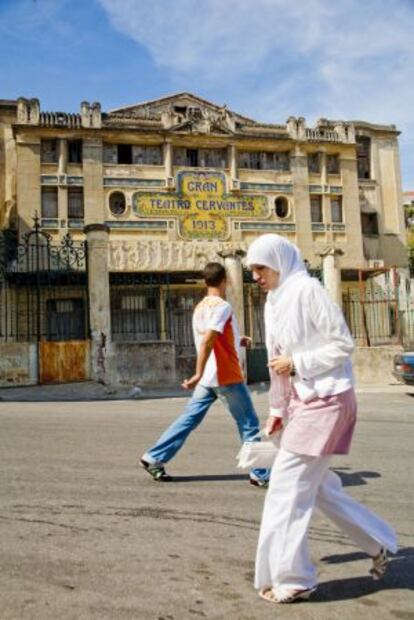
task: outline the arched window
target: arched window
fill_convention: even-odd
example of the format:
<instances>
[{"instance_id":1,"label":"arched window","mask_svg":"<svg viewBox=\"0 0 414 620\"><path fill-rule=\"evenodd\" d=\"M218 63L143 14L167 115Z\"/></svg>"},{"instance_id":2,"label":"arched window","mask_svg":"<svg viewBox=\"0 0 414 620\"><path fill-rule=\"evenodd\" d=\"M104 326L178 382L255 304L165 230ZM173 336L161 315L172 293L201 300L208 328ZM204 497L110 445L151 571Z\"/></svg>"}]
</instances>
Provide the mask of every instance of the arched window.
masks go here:
<instances>
[{"instance_id":1,"label":"arched window","mask_svg":"<svg viewBox=\"0 0 414 620\"><path fill-rule=\"evenodd\" d=\"M287 216L289 212L289 205L288 200L284 197L279 197L275 199L275 211L277 216L282 219L287 217Z\"/></svg>"},{"instance_id":2,"label":"arched window","mask_svg":"<svg viewBox=\"0 0 414 620\"><path fill-rule=\"evenodd\" d=\"M126 209L126 203L125 196L121 191L116 191L111 194L109 198L109 206L111 213L115 216L119 216L124 214Z\"/></svg>"}]
</instances>

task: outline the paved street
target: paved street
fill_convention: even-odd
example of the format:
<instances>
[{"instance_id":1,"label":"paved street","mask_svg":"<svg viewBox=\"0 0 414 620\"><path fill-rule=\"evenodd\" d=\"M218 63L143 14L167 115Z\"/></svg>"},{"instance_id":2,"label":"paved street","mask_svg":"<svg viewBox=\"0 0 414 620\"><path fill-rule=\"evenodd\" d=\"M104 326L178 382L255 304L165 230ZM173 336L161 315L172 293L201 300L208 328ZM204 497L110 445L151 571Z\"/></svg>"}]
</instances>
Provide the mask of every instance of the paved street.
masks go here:
<instances>
[{"instance_id":1,"label":"paved street","mask_svg":"<svg viewBox=\"0 0 414 620\"><path fill-rule=\"evenodd\" d=\"M399 534L400 549L383 583L377 585L368 577L369 560L321 516L315 516L310 533L312 556L317 563L321 586L311 602L275 607L259 599L252 586L253 563L264 492L249 485L246 476L234 468L238 443L233 423L221 404L215 405L204 424L197 430L168 469L177 478L173 484L154 483L144 471L136 469L135 460L184 406L184 398L141 401L47 402L0 402L0 427L2 464L0 508L1 561L0 570L0 616L2 620L133 620L187 620L201 618L212 620L261 620L277 618L328 620L358 618L409 620L414 618L414 533L412 501L414 405L413 389L359 393L360 418L351 455L335 459L334 465L351 494L392 522ZM266 414L266 395L256 392L255 401L262 419Z\"/></svg>"}]
</instances>

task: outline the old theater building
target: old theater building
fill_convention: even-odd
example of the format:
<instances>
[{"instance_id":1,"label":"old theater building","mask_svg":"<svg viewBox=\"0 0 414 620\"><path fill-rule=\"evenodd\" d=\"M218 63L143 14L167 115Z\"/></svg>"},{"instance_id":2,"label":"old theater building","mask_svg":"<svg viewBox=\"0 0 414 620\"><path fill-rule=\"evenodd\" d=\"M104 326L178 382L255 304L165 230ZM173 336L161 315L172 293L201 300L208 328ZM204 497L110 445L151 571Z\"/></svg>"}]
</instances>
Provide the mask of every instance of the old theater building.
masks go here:
<instances>
[{"instance_id":1,"label":"old theater building","mask_svg":"<svg viewBox=\"0 0 414 620\"><path fill-rule=\"evenodd\" d=\"M298 244L311 269L323 269L326 287L340 304L344 287L358 279L358 270L405 266L406 258L397 128L361 122L319 120L314 127L307 127L305 119L290 117L285 124L263 124L186 92L105 112L98 103L82 102L79 114L41 111L38 99L0 100L0 226L6 239L17 233L15 252L3 252L3 280L0 317L0 340L17 362L23 354L12 347L27 346L31 380L45 381L72 380L91 377L114 383L172 383L191 370L194 358L191 330L191 310L203 292L199 273L208 260L224 262L230 282L229 293L243 331L253 336L255 350L263 348L262 300L243 267L243 257L250 242L261 233L277 232Z\"/></svg>"}]
</instances>

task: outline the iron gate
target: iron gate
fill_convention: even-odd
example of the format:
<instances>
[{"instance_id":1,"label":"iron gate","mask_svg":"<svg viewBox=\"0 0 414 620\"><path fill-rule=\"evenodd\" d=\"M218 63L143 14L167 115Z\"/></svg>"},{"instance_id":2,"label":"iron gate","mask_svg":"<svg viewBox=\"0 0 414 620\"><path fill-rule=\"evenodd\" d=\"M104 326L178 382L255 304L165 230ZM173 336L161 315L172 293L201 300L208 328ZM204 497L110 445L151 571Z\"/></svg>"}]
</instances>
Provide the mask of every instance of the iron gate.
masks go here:
<instances>
[{"instance_id":1,"label":"iron gate","mask_svg":"<svg viewBox=\"0 0 414 620\"><path fill-rule=\"evenodd\" d=\"M76 242L67 234L59 244L52 244L50 235L41 230L39 220L35 216L33 229L22 237L20 243L3 235L0 252L0 339L4 342L17 342L38 343L38 379L40 383L75 381L89 378L89 318L87 276L87 242Z\"/></svg>"}]
</instances>

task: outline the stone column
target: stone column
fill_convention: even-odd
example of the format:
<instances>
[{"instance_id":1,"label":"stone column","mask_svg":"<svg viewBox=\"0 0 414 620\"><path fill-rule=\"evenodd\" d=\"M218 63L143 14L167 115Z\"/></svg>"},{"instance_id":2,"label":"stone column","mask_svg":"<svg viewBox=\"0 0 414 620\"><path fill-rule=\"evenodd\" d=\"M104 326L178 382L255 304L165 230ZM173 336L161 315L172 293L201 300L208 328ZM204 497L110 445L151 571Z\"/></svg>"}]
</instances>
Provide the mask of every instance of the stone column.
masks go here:
<instances>
[{"instance_id":1,"label":"stone column","mask_svg":"<svg viewBox=\"0 0 414 620\"><path fill-rule=\"evenodd\" d=\"M164 162L166 178L173 177L173 150L171 140L166 140L164 144Z\"/></svg>"},{"instance_id":2,"label":"stone column","mask_svg":"<svg viewBox=\"0 0 414 620\"><path fill-rule=\"evenodd\" d=\"M319 254L322 258L323 275L324 285L332 300L342 308L341 268L339 262L339 257L344 254L342 250L330 247Z\"/></svg>"},{"instance_id":3,"label":"stone column","mask_svg":"<svg viewBox=\"0 0 414 620\"><path fill-rule=\"evenodd\" d=\"M58 175L66 174L67 170L68 156L68 144L66 139L59 139L58 144Z\"/></svg>"},{"instance_id":4,"label":"stone column","mask_svg":"<svg viewBox=\"0 0 414 620\"><path fill-rule=\"evenodd\" d=\"M310 203L307 155L301 149L297 144L291 156L291 169L293 188L293 195L295 214L296 237L295 241L300 248L303 256L309 260L314 257L312 229Z\"/></svg>"},{"instance_id":5,"label":"stone column","mask_svg":"<svg viewBox=\"0 0 414 620\"><path fill-rule=\"evenodd\" d=\"M245 333L244 309L243 286L243 273L241 259L246 253L242 250L233 251L230 250L217 253L224 259L224 266L226 271L227 283L226 296L234 311L240 331L242 337ZM244 348L242 348L240 357L243 370L246 375L246 357Z\"/></svg>"},{"instance_id":6,"label":"stone column","mask_svg":"<svg viewBox=\"0 0 414 620\"><path fill-rule=\"evenodd\" d=\"M98 222L104 222L106 218L106 208L103 184L103 147L102 138L97 137L85 137L83 141L83 165L84 187L84 198L85 220L86 225Z\"/></svg>"},{"instance_id":7,"label":"stone column","mask_svg":"<svg viewBox=\"0 0 414 620\"><path fill-rule=\"evenodd\" d=\"M108 252L109 240L109 227L103 224L88 224L84 230L87 238L88 256L88 278L89 310L91 337L91 379L108 384L111 368L109 368L110 354L111 330L110 302Z\"/></svg>"},{"instance_id":8,"label":"stone column","mask_svg":"<svg viewBox=\"0 0 414 620\"><path fill-rule=\"evenodd\" d=\"M236 148L234 144L230 144L228 147L227 153L229 173L230 179L237 179L238 172L237 167L237 165Z\"/></svg>"}]
</instances>

